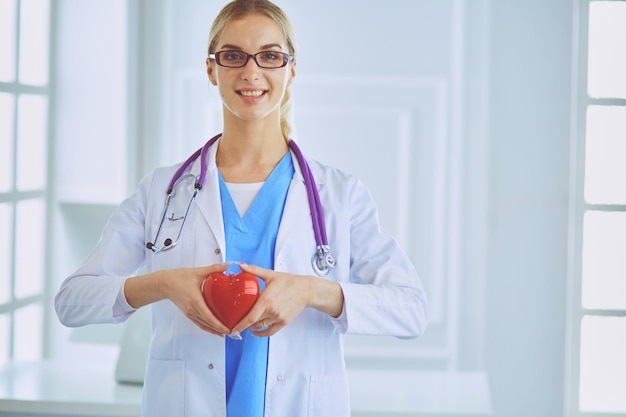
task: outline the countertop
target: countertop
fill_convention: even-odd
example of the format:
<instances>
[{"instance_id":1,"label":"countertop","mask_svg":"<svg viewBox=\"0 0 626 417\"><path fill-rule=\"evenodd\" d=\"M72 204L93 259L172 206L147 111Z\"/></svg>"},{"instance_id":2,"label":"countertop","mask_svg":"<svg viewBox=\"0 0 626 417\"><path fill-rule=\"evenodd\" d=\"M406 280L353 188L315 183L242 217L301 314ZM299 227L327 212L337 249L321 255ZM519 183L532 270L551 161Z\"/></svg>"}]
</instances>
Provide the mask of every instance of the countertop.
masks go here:
<instances>
[{"instance_id":1,"label":"countertop","mask_svg":"<svg viewBox=\"0 0 626 417\"><path fill-rule=\"evenodd\" d=\"M12 362L0 367L0 416L18 416L22 413L36 416L125 417L136 417L140 416L142 389L140 385L118 384L114 378L114 364L96 360L88 363L73 363L48 361L34 362ZM487 380L484 373L429 372L350 370L349 374L353 417L416 416L490 416L491 412Z\"/></svg>"}]
</instances>

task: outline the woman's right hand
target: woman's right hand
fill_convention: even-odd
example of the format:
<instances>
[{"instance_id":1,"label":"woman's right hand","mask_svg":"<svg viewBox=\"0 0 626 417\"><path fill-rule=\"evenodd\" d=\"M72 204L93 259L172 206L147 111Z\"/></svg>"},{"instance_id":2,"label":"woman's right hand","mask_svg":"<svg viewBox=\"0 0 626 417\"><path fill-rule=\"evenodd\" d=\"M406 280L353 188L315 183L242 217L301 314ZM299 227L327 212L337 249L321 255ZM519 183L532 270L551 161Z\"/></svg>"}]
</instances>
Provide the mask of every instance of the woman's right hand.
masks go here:
<instances>
[{"instance_id":1,"label":"woman's right hand","mask_svg":"<svg viewBox=\"0 0 626 417\"><path fill-rule=\"evenodd\" d=\"M204 279L211 273L225 271L229 265L218 264L205 267L186 268L156 271L148 274L130 278L126 280L124 290L127 301L135 309L163 299L169 299L179 308L182 313L202 329L213 334L222 336L231 332L228 328L216 318L205 303L201 290L201 285Z\"/></svg>"}]
</instances>

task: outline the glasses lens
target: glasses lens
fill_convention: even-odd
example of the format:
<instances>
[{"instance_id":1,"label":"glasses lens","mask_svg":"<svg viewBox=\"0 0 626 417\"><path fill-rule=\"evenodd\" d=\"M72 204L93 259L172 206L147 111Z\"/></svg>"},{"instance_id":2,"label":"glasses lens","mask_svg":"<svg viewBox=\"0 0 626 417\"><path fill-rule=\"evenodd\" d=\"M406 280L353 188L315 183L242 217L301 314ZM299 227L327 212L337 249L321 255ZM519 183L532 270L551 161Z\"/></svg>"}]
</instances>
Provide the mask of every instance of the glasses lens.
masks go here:
<instances>
[{"instance_id":1,"label":"glasses lens","mask_svg":"<svg viewBox=\"0 0 626 417\"><path fill-rule=\"evenodd\" d=\"M266 68L280 68L286 64L286 58L285 54L278 52L269 51L265 51L257 54L256 56L256 60L259 66Z\"/></svg>"},{"instance_id":2,"label":"glasses lens","mask_svg":"<svg viewBox=\"0 0 626 417\"><path fill-rule=\"evenodd\" d=\"M228 67L240 67L244 66L247 60L247 54L239 51L220 51L215 54L217 62L220 65Z\"/></svg>"}]
</instances>

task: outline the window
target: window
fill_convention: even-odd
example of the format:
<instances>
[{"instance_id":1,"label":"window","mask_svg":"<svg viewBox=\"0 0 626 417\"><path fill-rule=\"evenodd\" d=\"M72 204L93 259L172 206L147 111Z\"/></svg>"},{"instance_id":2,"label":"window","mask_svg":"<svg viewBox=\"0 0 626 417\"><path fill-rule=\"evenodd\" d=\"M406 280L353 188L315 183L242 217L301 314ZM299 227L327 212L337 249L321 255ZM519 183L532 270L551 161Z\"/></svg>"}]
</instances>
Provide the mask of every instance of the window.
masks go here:
<instances>
[{"instance_id":1,"label":"window","mask_svg":"<svg viewBox=\"0 0 626 417\"><path fill-rule=\"evenodd\" d=\"M571 331L573 343L570 365L569 408L572 416L623 415L626 411L626 282L626 53L626 1L605 1L585 0L580 3L578 126L577 158L574 162L573 218L574 240L573 250L572 323Z\"/></svg>"},{"instance_id":2,"label":"window","mask_svg":"<svg viewBox=\"0 0 626 417\"><path fill-rule=\"evenodd\" d=\"M47 190L49 72L50 14L50 0L3 0L0 4L0 338L0 365L10 359L25 360L37 360L43 356L45 268L45 253Z\"/></svg>"}]
</instances>

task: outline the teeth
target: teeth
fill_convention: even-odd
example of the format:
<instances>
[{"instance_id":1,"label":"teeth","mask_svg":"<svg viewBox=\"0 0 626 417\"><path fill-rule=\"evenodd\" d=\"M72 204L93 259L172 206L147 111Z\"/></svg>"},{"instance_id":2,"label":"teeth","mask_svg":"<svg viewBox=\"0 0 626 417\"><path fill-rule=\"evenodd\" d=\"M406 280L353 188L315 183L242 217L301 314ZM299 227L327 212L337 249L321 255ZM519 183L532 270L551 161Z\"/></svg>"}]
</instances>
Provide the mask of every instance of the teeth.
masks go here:
<instances>
[{"instance_id":1,"label":"teeth","mask_svg":"<svg viewBox=\"0 0 626 417\"><path fill-rule=\"evenodd\" d=\"M245 90L247 91L241 91L241 95L249 97L257 97L262 95L263 93L263 91L259 90L251 91Z\"/></svg>"}]
</instances>

